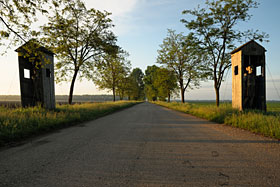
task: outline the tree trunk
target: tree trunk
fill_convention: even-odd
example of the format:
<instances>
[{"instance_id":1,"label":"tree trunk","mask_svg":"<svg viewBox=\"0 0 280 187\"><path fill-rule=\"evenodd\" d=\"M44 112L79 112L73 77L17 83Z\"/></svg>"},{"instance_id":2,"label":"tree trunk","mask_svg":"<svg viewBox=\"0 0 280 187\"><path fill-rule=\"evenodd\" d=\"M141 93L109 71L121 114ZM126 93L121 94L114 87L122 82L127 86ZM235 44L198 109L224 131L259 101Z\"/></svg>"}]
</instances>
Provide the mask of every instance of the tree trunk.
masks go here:
<instances>
[{"instance_id":1,"label":"tree trunk","mask_svg":"<svg viewBox=\"0 0 280 187\"><path fill-rule=\"evenodd\" d=\"M115 88L113 86L113 100L115 103L116 98L115 100Z\"/></svg>"},{"instance_id":2,"label":"tree trunk","mask_svg":"<svg viewBox=\"0 0 280 187\"><path fill-rule=\"evenodd\" d=\"M171 94L169 92L168 97L168 104L170 101Z\"/></svg>"},{"instance_id":3,"label":"tree trunk","mask_svg":"<svg viewBox=\"0 0 280 187\"><path fill-rule=\"evenodd\" d=\"M124 97L125 94L124 91L120 91L120 100L122 101Z\"/></svg>"},{"instance_id":4,"label":"tree trunk","mask_svg":"<svg viewBox=\"0 0 280 187\"><path fill-rule=\"evenodd\" d=\"M220 101L220 99L219 88L215 87L216 97L216 106L219 107Z\"/></svg>"},{"instance_id":5,"label":"tree trunk","mask_svg":"<svg viewBox=\"0 0 280 187\"><path fill-rule=\"evenodd\" d=\"M70 89L68 101L68 104L72 104L73 94L75 81L77 77L78 71L79 70L75 70L74 75L72 79Z\"/></svg>"},{"instance_id":6,"label":"tree trunk","mask_svg":"<svg viewBox=\"0 0 280 187\"><path fill-rule=\"evenodd\" d=\"M185 103L184 94L185 91L183 87L181 87L181 102L184 103Z\"/></svg>"}]
</instances>

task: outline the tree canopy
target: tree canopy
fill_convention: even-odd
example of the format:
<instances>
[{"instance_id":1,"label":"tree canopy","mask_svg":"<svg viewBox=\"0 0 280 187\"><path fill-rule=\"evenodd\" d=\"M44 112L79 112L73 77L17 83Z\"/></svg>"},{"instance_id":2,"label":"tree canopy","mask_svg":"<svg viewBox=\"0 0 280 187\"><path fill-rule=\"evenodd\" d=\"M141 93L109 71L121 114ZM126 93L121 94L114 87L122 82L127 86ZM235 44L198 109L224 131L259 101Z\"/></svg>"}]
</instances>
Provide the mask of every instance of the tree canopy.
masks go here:
<instances>
[{"instance_id":1,"label":"tree canopy","mask_svg":"<svg viewBox=\"0 0 280 187\"><path fill-rule=\"evenodd\" d=\"M165 68L158 68L156 71L156 77L153 84L157 88L159 100L165 101L166 98L168 98L168 102L170 102L170 100L172 93L176 93L178 87L177 83L177 79L175 74L174 71L169 70Z\"/></svg>"},{"instance_id":2,"label":"tree canopy","mask_svg":"<svg viewBox=\"0 0 280 187\"><path fill-rule=\"evenodd\" d=\"M2 40L5 39L9 41L9 48L11 44L14 45L20 43L27 42L27 39L37 34L36 32L31 30L31 24L37 20L36 15L38 13L46 14L48 13L47 9L44 5L48 4L48 0L0 0L0 25L2 25L0 31L0 35L1 45L8 45Z\"/></svg>"},{"instance_id":3,"label":"tree canopy","mask_svg":"<svg viewBox=\"0 0 280 187\"><path fill-rule=\"evenodd\" d=\"M145 95L144 94L144 84L143 79L144 75L141 69L139 68L134 68L129 76L129 88L128 95L129 99L137 100L141 100L144 99Z\"/></svg>"},{"instance_id":4,"label":"tree canopy","mask_svg":"<svg viewBox=\"0 0 280 187\"><path fill-rule=\"evenodd\" d=\"M58 60L55 66L56 70L56 81L58 82L71 80L71 84L69 94L69 104L72 104L72 99L75 82L78 76L80 79L85 78L92 80L93 76L95 61L100 58L100 56L109 54L113 55L117 53L118 49L116 45L116 37L110 29L113 28L112 21L109 17L110 13L106 12L102 12L94 9L87 9L84 3L80 0L75 0L71 1L65 1L62 6L55 6L55 13L53 16L49 16L49 22L41 28L45 36L43 40L48 47L55 53Z\"/></svg>"},{"instance_id":5,"label":"tree canopy","mask_svg":"<svg viewBox=\"0 0 280 187\"><path fill-rule=\"evenodd\" d=\"M268 35L264 33L260 33L257 31L250 30L246 31L241 31L236 27L238 23L250 20L251 16L249 13L250 8L258 8L258 3L253 0L205 0L206 7L204 8L199 7L193 10L187 10L183 11L183 15L190 15L194 19L189 20L185 19L181 20L193 36L198 42L198 47L206 60L205 62L209 68L208 70L211 74L211 77L214 81L214 86L216 94L216 105L219 106L220 95L219 92L225 72L231 65L230 56L229 52L235 48L235 44L249 38L262 41L267 39Z\"/></svg>"},{"instance_id":6,"label":"tree canopy","mask_svg":"<svg viewBox=\"0 0 280 187\"><path fill-rule=\"evenodd\" d=\"M145 74L143 79L144 81L145 86L144 87L145 95L148 100L153 101L157 100L158 96L158 90L156 86L154 85L154 81L156 78L156 73L159 68L155 65L151 66L148 66L146 70L145 69Z\"/></svg>"},{"instance_id":7,"label":"tree canopy","mask_svg":"<svg viewBox=\"0 0 280 187\"><path fill-rule=\"evenodd\" d=\"M103 57L97 62L96 63L96 70L94 73L95 75L93 80L96 85L101 89L107 89L112 91L113 93L113 100L115 101L116 92L118 92L121 99L122 98L123 98L125 90L126 90L125 85L122 83L126 83L127 80L126 80L129 73L130 67L131 66L130 61L127 60L128 53L122 51L115 55L107 55Z\"/></svg>"},{"instance_id":8,"label":"tree canopy","mask_svg":"<svg viewBox=\"0 0 280 187\"><path fill-rule=\"evenodd\" d=\"M158 52L157 63L164 65L168 69L174 72L178 82L181 92L181 100L184 104L185 100L184 95L187 88L191 89L200 85L200 81L205 77L205 70L204 72L205 67L202 63L201 56L198 51L199 51L196 47L196 42L192 34L185 36L181 33L177 34L174 30L169 29L167 37L163 41L163 42L160 46L161 49Z\"/></svg>"}]
</instances>

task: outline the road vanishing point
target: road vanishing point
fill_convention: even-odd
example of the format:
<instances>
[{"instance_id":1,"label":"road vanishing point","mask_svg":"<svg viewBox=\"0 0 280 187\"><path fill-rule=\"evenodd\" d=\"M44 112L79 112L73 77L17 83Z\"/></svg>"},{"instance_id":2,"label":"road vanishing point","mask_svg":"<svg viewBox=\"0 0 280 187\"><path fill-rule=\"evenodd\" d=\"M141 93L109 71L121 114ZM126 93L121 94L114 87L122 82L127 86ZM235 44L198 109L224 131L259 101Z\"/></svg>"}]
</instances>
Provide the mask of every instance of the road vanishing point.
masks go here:
<instances>
[{"instance_id":1,"label":"road vanishing point","mask_svg":"<svg viewBox=\"0 0 280 187\"><path fill-rule=\"evenodd\" d=\"M163 186L259 186L265 187L270 186L280 186L280 143L276 140L267 138L245 131L227 126L210 122L182 113L174 111L146 102L95 120L62 130L30 140L24 144L0 150L0 187L73 187L132 186L146 187Z\"/></svg>"}]
</instances>

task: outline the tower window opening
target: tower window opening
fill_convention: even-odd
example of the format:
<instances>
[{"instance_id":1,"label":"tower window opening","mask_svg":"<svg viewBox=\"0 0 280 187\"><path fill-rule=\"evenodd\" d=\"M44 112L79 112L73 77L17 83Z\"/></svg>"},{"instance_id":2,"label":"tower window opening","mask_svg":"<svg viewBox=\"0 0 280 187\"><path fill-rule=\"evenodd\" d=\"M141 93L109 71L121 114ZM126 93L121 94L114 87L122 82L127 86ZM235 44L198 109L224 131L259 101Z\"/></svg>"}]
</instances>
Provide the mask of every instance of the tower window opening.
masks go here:
<instances>
[{"instance_id":1,"label":"tower window opening","mask_svg":"<svg viewBox=\"0 0 280 187\"><path fill-rule=\"evenodd\" d=\"M30 70L28 69L24 69L24 78L29 79L31 78L30 74Z\"/></svg>"},{"instance_id":2,"label":"tower window opening","mask_svg":"<svg viewBox=\"0 0 280 187\"><path fill-rule=\"evenodd\" d=\"M262 74L262 67L261 66L257 66L256 69L256 76L261 76Z\"/></svg>"},{"instance_id":3,"label":"tower window opening","mask_svg":"<svg viewBox=\"0 0 280 187\"><path fill-rule=\"evenodd\" d=\"M51 73L50 69L46 69L46 77L50 78L51 77Z\"/></svg>"}]
</instances>

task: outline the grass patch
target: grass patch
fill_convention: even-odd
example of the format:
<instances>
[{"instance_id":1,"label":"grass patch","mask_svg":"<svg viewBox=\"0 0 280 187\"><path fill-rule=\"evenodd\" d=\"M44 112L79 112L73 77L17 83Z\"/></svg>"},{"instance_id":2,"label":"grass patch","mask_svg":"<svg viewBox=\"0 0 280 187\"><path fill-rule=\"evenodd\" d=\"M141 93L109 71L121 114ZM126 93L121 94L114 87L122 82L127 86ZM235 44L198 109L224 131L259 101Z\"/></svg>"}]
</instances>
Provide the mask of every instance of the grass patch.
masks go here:
<instances>
[{"instance_id":1,"label":"grass patch","mask_svg":"<svg viewBox=\"0 0 280 187\"><path fill-rule=\"evenodd\" d=\"M21 108L11 109L13 108L0 107L0 145L2 145L9 142L21 140L28 137L45 132L60 128L69 126L83 122L95 119L118 110L119 110L136 104L140 102L132 101L121 101L117 102L90 103L71 105L57 105L56 109L52 111L49 111L39 107L29 108Z\"/></svg>"},{"instance_id":2,"label":"grass patch","mask_svg":"<svg viewBox=\"0 0 280 187\"><path fill-rule=\"evenodd\" d=\"M185 103L185 104L173 102L172 103L160 102L153 102L156 104L172 109L183 112L218 123L222 123L236 127L248 130L255 133L259 133L270 137L280 139L280 102L268 102L267 104L268 112L264 112L252 110L249 110L241 112L237 110L232 108L231 103L222 103L219 108L215 107L215 103L200 104L202 103Z\"/></svg>"}]
</instances>

